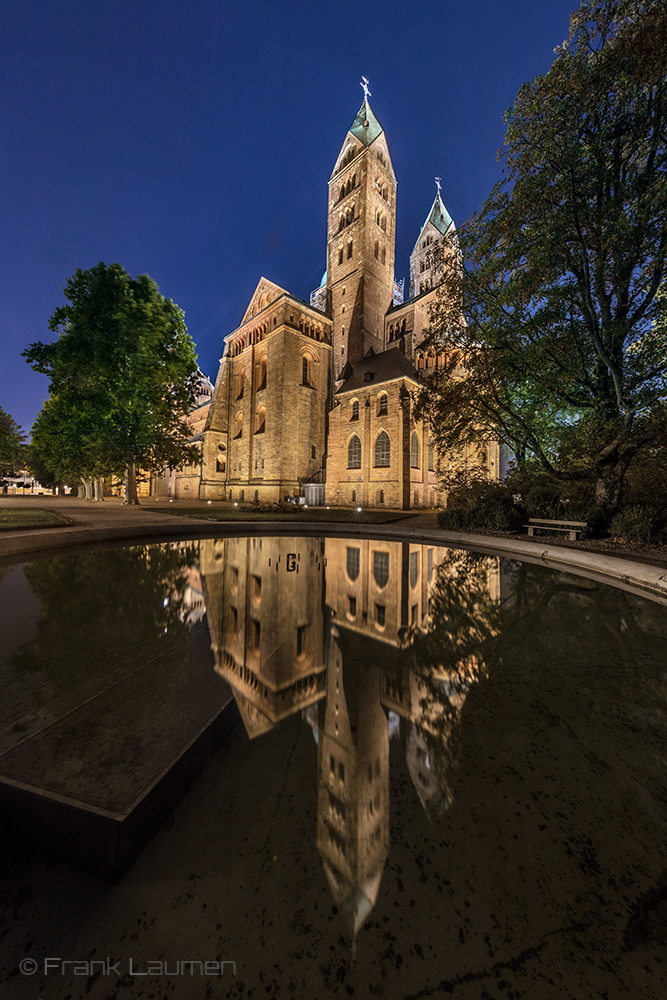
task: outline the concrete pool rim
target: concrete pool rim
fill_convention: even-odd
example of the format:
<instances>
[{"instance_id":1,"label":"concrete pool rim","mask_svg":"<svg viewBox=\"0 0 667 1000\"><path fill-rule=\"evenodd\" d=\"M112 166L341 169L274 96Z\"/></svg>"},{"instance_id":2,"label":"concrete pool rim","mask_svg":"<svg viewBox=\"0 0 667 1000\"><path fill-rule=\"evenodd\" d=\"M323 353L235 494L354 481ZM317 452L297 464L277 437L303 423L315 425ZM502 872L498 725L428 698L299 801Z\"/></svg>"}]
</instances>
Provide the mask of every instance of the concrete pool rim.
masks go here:
<instances>
[{"instance_id":1,"label":"concrete pool rim","mask_svg":"<svg viewBox=\"0 0 667 1000\"><path fill-rule=\"evenodd\" d=\"M111 545L165 542L200 538L264 536L363 538L465 549L473 552L511 558L588 578L641 596L667 606L667 568L633 559L539 542L415 526L411 528L403 522L376 525L360 522L321 522L221 521L189 520L179 517L171 523L131 524L44 529L28 534L0 538L0 566L29 560Z\"/></svg>"}]
</instances>

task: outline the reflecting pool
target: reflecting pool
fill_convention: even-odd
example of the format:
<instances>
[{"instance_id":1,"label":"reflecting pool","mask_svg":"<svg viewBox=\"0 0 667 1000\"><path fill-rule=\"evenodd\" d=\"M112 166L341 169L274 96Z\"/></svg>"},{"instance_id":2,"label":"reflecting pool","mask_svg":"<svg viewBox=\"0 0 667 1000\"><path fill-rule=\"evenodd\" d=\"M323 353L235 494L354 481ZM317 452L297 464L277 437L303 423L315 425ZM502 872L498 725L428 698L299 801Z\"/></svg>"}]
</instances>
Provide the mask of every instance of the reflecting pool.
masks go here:
<instances>
[{"instance_id":1,"label":"reflecting pool","mask_svg":"<svg viewBox=\"0 0 667 1000\"><path fill-rule=\"evenodd\" d=\"M667 979L667 864L665 857L667 746L667 608L591 580L500 557L403 541L257 536L87 551L0 569L0 803L4 809L6 935L0 944L2 975L13 997L55 998L329 996L512 998L664 997Z\"/></svg>"}]
</instances>

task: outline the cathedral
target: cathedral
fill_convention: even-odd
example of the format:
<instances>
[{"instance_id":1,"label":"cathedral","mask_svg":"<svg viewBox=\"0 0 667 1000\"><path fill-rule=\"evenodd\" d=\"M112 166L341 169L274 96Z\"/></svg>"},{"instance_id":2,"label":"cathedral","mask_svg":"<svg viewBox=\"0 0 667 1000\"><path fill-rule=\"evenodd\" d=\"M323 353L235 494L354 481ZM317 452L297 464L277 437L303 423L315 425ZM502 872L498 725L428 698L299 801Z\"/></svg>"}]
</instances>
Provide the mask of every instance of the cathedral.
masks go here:
<instances>
[{"instance_id":1,"label":"cathedral","mask_svg":"<svg viewBox=\"0 0 667 1000\"><path fill-rule=\"evenodd\" d=\"M311 502L409 509L437 504L437 456L427 427L412 417L414 396L428 370L443 361L435 350L422 348L429 312L443 270L432 250L456 229L438 191L411 254L409 299L395 279L396 180L384 131L370 108L366 86L364 101L343 142L328 185L327 268L321 283L306 302L265 278L261 278L239 327L227 337L203 434L202 470L198 496L205 500L274 501L305 493ZM492 477L497 458L490 448L487 459Z\"/></svg>"}]
</instances>

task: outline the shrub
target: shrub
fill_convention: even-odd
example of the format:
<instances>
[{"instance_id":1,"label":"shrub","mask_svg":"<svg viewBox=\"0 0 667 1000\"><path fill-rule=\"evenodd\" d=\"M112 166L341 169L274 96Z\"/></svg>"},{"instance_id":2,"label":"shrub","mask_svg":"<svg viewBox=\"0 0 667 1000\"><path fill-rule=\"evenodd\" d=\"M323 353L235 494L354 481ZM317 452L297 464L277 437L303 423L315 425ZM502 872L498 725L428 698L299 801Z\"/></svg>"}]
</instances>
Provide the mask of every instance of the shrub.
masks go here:
<instances>
[{"instance_id":1,"label":"shrub","mask_svg":"<svg viewBox=\"0 0 667 1000\"><path fill-rule=\"evenodd\" d=\"M446 508L438 513L438 524L441 528L452 530L482 529L512 531L520 530L527 515L525 507L514 499L513 495L505 486L493 483L475 483L466 488L461 487L451 490L448 495Z\"/></svg>"},{"instance_id":2,"label":"shrub","mask_svg":"<svg viewBox=\"0 0 667 1000\"><path fill-rule=\"evenodd\" d=\"M637 542L646 544L664 542L667 538L667 508L647 505L631 505L626 507L614 516L611 521L610 530L612 536L620 538L627 542Z\"/></svg>"}]
</instances>

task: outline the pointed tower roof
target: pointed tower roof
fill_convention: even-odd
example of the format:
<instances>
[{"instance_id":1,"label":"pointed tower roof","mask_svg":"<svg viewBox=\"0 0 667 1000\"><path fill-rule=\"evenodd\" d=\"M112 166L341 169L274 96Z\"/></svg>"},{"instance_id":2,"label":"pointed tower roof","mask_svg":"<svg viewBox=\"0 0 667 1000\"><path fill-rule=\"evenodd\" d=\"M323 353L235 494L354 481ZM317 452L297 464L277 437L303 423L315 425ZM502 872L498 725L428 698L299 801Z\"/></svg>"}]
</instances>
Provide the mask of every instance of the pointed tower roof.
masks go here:
<instances>
[{"instance_id":1,"label":"pointed tower roof","mask_svg":"<svg viewBox=\"0 0 667 1000\"><path fill-rule=\"evenodd\" d=\"M349 131L367 147L380 135L383 130L373 113L366 97Z\"/></svg>"},{"instance_id":2,"label":"pointed tower roof","mask_svg":"<svg viewBox=\"0 0 667 1000\"><path fill-rule=\"evenodd\" d=\"M430 222L435 226L442 235L445 235L453 220L449 214L443 202L439 191L438 190L429 214L421 230Z\"/></svg>"}]
</instances>

